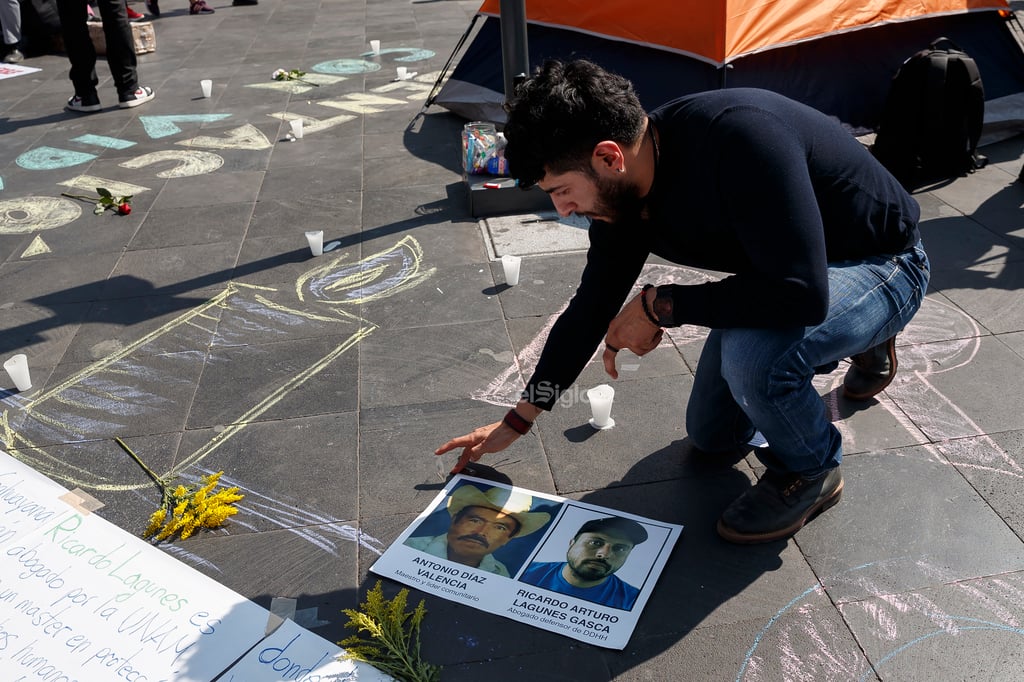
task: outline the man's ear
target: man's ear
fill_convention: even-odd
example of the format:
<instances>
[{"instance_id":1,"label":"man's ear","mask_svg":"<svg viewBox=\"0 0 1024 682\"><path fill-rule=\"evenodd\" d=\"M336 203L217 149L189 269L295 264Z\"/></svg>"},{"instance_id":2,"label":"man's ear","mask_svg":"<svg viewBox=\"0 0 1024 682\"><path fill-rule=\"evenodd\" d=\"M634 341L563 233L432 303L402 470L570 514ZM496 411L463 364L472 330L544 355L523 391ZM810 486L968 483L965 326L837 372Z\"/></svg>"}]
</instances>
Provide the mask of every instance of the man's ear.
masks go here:
<instances>
[{"instance_id":1,"label":"man's ear","mask_svg":"<svg viewBox=\"0 0 1024 682\"><path fill-rule=\"evenodd\" d=\"M621 147L614 141L607 140L599 142L595 145L592 157L592 164L598 172L607 171L613 173L621 172L620 169L624 168L624 157Z\"/></svg>"}]
</instances>

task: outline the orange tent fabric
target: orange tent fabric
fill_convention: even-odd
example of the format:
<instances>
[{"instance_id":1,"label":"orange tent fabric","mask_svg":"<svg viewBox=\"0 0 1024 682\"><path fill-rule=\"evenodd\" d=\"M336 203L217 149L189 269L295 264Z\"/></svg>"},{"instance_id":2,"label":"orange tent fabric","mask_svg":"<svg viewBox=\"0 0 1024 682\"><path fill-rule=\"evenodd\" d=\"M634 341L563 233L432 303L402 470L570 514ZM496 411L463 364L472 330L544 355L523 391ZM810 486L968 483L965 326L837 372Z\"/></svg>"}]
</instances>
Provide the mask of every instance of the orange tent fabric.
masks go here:
<instances>
[{"instance_id":1,"label":"orange tent fabric","mask_svg":"<svg viewBox=\"0 0 1024 682\"><path fill-rule=\"evenodd\" d=\"M526 0L527 21L675 51L719 66L751 53L833 34L901 21L980 10L1009 9L1007 0L820 0L726 0L719 2L704 0L671 0L661 3L614 0ZM481 14L500 15L499 0L485 0L480 9Z\"/></svg>"}]
</instances>

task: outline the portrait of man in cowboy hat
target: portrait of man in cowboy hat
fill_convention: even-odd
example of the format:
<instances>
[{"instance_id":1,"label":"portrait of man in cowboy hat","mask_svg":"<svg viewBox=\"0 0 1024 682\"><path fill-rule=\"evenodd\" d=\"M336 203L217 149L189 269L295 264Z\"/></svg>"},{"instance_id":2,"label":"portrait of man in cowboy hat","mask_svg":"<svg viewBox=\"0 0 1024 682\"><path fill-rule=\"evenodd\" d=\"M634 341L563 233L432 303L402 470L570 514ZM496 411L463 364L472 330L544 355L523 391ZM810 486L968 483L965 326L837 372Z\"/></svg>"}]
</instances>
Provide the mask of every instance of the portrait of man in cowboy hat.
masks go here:
<instances>
[{"instance_id":1,"label":"portrait of man in cowboy hat","mask_svg":"<svg viewBox=\"0 0 1024 682\"><path fill-rule=\"evenodd\" d=\"M533 497L507 488L493 487L482 490L474 485L467 483L454 490L447 499L447 511L450 521L447 532L432 536L410 537L403 544L434 556L507 577L511 574L503 563L491 555L510 541L530 535L540 529L552 519L548 512L532 512Z\"/></svg>"}]
</instances>

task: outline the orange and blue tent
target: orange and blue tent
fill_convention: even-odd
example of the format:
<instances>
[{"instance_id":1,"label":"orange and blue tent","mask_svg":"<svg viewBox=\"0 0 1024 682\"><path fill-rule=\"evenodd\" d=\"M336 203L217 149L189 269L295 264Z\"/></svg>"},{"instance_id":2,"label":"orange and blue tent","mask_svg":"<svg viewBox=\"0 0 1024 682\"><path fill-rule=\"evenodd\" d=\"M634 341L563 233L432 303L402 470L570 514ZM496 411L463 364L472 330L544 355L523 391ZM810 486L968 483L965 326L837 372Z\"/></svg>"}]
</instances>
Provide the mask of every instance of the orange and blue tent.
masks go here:
<instances>
[{"instance_id":1,"label":"orange and blue tent","mask_svg":"<svg viewBox=\"0 0 1024 682\"><path fill-rule=\"evenodd\" d=\"M549 59L587 58L632 80L644 105L650 108L682 94L724 87L760 87L778 91L834 116L856 131L875 127L892 77L904 60L939 37L950 38L978 62L988 100L1024 92L1024 55L1019 28L1006 0L645 0L525 0L530 67ZM484 0L464 38L472 38L432 102L470 119L502 121L503 83L499 0Z\"/></svg>"}]
</instances>

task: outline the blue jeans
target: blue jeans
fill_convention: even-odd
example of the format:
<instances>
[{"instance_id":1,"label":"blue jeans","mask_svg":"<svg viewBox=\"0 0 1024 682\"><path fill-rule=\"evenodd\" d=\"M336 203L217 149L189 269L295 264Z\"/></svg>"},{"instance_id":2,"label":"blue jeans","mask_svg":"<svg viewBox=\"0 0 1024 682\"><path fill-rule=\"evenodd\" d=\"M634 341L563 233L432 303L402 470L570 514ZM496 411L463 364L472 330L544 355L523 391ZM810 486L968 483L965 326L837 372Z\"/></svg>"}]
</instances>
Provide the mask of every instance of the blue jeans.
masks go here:
<instances>
[{"instance_id":1,"label":"blue jeans","mask_svg":"<svg viewBox=\"0 0 1024 682\"><path fill-rule=\"evenodd\" d=\"M864 260L829 263L828 272L830 292L829 312L824 322L814 327L712 329L699 360L686 418L687 434L697 447L707 452L727 452L746 443L758 429L770 445L770 453L761 453L762 462L769 468L811 477L838 465L842 458L841 436L830 420L823 400L811 383L817 369L834 369L839 361L886 341L904 328L919 309L929 280L929 261L920 243L897 255L874 257Z\"/></svg>"}]
</instances>

